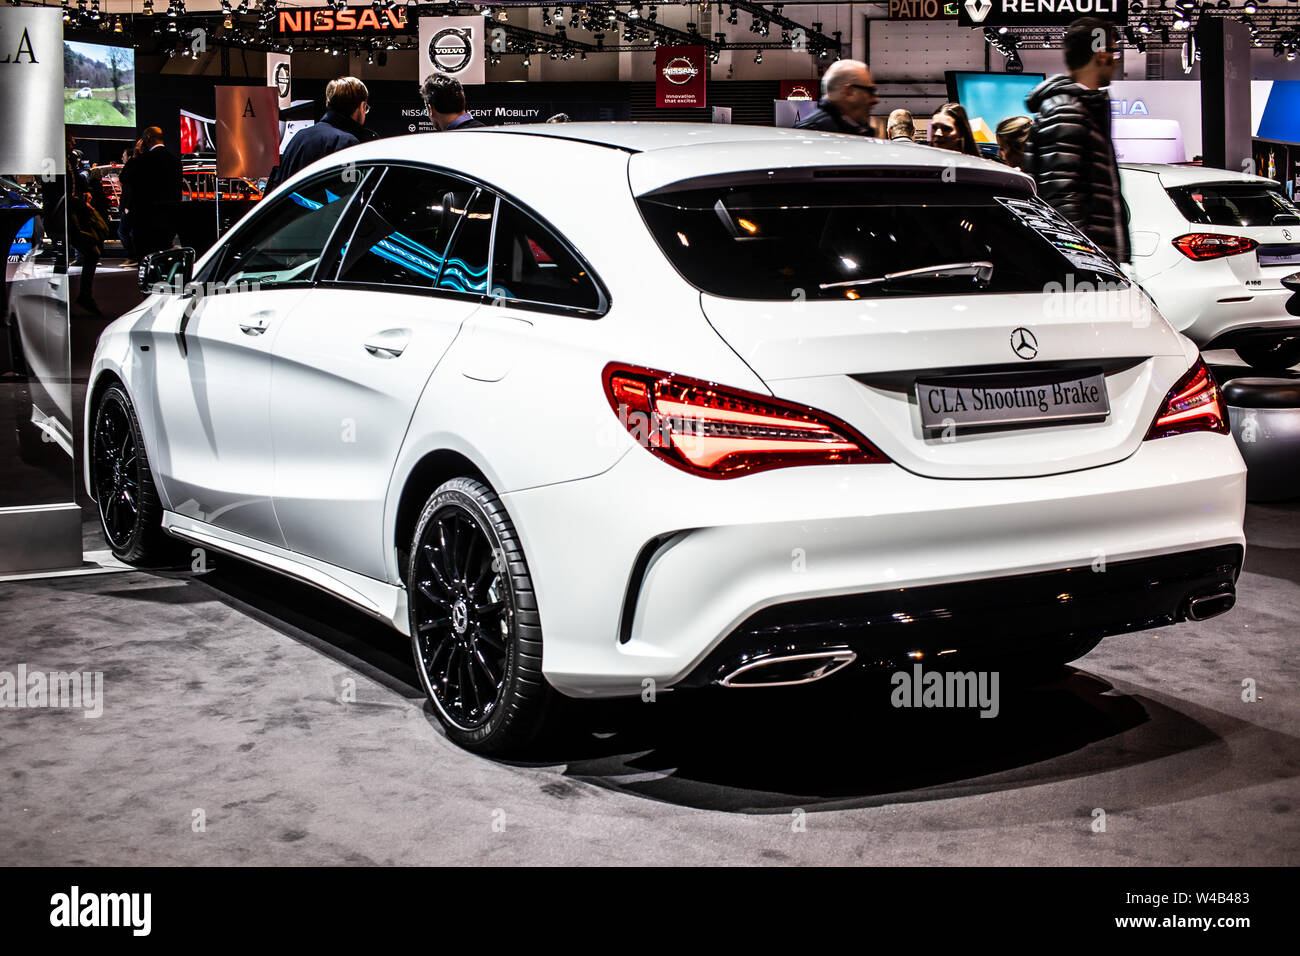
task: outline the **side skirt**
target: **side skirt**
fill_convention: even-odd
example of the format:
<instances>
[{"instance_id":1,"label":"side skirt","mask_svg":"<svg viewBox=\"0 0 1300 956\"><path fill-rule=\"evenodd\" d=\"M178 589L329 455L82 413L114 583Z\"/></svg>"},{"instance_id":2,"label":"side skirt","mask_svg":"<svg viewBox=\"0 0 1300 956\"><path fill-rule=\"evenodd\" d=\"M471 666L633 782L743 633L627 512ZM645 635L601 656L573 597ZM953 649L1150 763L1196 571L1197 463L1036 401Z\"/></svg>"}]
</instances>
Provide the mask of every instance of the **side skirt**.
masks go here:
<instances>
[{"instance_id":1,"label":"side skirt","mask_svg":"<svg viewBox=\"0 0 1300 956\"><path fill-rule=\"evenodd\" d=\"M403 634L409 636L407 597L405 589L299 554L168 511L163 514L163 529L174 537L242 559L293 578L343 600L369 615L384 621Z\"/></svg>"}]
</instances>

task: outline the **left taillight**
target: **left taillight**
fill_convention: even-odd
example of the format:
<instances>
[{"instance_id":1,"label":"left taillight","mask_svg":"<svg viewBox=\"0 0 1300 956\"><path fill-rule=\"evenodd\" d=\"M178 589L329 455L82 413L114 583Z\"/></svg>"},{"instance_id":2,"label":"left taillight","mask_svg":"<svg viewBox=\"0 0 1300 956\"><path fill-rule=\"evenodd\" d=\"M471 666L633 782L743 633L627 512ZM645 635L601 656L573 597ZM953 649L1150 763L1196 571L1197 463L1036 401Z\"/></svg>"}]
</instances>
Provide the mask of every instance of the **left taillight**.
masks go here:
<instances>
[{"instance_id":1,"label":"left taillight","mask_svg":"<svg viewBox=\"0 0 1300 956\"><path fill-rule=\"evenodd\" d=\"M889 462L887 457L845 423L825 413L790 402L679 375L611 362L603 371L603 383L612 409L634 440L667 463L694 474L711 478L731 478L775 468L819 464L860 464Z\"/></svg>"},{"instance_id":2,"label":"left taillight","mask_svg":"<svg viewBox=\"0 0 1300 956\"><path fill-rule=\"evenodd\" d=\"M1144 440L1150 440L1195 431L1208 431L1227 435L1230 430L1227 408L1213 375L1199 356L1196 362L1169 392Z\"/></svg>"},{"instance_id":3,"label":"left taillight","mask_svg":"<svg viewBox=\"0 0 1300 956\"><path fill-rule=\"evenodd\" d=\"M1233 256L1250 252L1259 245L1255 240L1239 236L1201 233L1193 233L1177 237L1172 240L1173 245L1185 256L1195 261L1203 261Z\"/></svg>"}]
</instances>

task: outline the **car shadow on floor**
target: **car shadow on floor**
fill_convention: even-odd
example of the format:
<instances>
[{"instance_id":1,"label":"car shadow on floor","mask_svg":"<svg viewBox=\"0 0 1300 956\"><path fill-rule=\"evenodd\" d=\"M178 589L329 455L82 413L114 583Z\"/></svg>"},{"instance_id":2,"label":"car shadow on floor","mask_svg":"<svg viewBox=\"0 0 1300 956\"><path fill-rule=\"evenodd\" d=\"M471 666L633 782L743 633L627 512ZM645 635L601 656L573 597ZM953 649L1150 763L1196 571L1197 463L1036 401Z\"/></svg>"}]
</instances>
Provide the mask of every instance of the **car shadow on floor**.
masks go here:
<instances>
[{"instance_id":1,"label":"car shadow on floor","mask_svg":"<svg viewBox=\"0 0 1300 956\"><path fill-rule=\"evenodd\" d=\"M1153 787L1177 798L1236 784L1212 782L1235 763L1227 737L1246 734L1249 746L1290 753L1300 763L1298 740L1158 693L1126 693L1086 670L1086 660L1077 668L1062 668L1055 679L1034 685L1008 678L999 681L996 717L981 717L979 708L894 707L890 674L840 675L804 687L660 692L656 700L578 701L559 698L550 728L525 759L499 762L536 775L543 792L563 799L586 786L690 808L743 813L786 813L915 803L1018 790L1076 778L1093 780L1125 770L1144 783L1107 790L1114 801L1142 802ZM422 710L432 733L443 733L420 688L405 636L312 588L230 558L217 557L217 568L194 579L196 584L234 608L389 688ZM162 577L188 577L184 571L160 570Z\"/></svg>"}]
</instances>

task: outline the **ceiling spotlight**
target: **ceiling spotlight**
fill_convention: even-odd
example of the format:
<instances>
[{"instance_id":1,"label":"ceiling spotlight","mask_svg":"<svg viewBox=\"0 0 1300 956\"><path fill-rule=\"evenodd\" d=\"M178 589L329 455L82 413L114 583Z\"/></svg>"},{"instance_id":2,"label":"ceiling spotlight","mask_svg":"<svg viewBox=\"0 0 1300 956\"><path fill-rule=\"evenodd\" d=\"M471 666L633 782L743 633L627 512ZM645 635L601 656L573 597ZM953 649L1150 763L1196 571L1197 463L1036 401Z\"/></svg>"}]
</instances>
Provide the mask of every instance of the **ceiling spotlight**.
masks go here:
<instances>
[{"instance_id":1,"label":"ceiling spotlight","mask_svg":"<svg viewBox=\"0 0 1300 956\"><path fill-rule=\"evenodd\" d=\"M1243 6L1243 9L1246 14L1255 14L1257 11L1257 6L1254 0L1246 0Z\"/></svg>"},{"instance_id":2,"label":"ceiling spotlight","mask_svg":"<svg viewBox=\"0 0 1300 956\"><path fill-rule=\"evenodd\" d=\"M731 6L726 21L728 24L735 25L738 23L738 15L736 6Z\"/></svg>"},{"instance_id":3,"label":"ceiling spotlight","mask_svg":"<svg viewBox=\"0 0 1300 956\"><path fill-rule=\"evenodd\" d=\"M758 50L755 54L754 59L754 64L761 64L763 61L762 52Z\"/></svg>"}]
</instances>

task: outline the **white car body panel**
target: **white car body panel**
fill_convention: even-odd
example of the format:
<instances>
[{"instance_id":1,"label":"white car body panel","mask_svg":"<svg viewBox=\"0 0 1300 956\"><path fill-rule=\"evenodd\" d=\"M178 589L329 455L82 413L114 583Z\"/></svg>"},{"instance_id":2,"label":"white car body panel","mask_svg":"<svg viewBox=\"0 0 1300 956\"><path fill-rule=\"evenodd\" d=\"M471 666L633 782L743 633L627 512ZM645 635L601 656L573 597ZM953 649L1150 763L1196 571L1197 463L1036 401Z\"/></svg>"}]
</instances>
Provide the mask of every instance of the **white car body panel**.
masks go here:
<instances>
[{"instance_id":1,"label":"white car body panel","mask_svg":"<svg viewBox=\"0 0 1300 956\"><path fill-rule=\"evenodd\" d=\"M556 688L573 695L637 694L648 677L669 688L755 610L797 599L1006 576L1227 545L1243 546L1244 467L1230 435L1199 433L1143 442L1158 407L1198 354L1139 294L1078 292L1070 314L1052 315L1039 296L978 295L797 303L745 302L702 294L678 274L642 221L635 196L670 182L740 169L856 164L955 167L958 176L1023 185L1025 177L979 159L803 131L643 124L567 124L392 139L352 148L300 172L270 198L318 172L351 162L429 164L478 180L522 204L574 246L609 293L609 310L596 317L407 293L322 287L240 292L203 299L186 333L191 356L181 357L176 333L184 299L156 295L107 328L96 350L86 410L88 435L96 387L108 374L121 380L135 405L163 494L166 528L186 541L239 555L313 584L408 632L399 510L408 479L429 456L452 453L469 461L500 496L524 545L544 632L543 673ZM609 362L647 367L802 403L845 419L887 454L889 464L793 466L727 480L705 479L667 465L633 440L612 411L600 375ZM977 435L949 444L923 437L908 391L863 385L852 377L1017 363L1008 334L1021 324L1036 331L1043 361L1111 363L1110 415L1104 422ZM636 557L661 538L665 544L645 571L623 642L619 636ZM557 188L557 177L580 169L586 188ZM266 312L266 332L249 337L238 326ZM393 358L370 353L367 342L403 346ZM800 326L788 321L799 306L811 313ZM248 217L224 241L238 243Z\"/></svg>"},{"instance_id":2,"label":"white car body panel","mask_svg":"<svg viewBox=\"0 0 1300 956\"><path fill-rule=\"evenodd\" d=\"M1125 271L1149 293L1168 322L1204 348L1220 336L1237 329L1300 326L1300 317L1288 313L1285 305L1292 294L1281 285L1282 278L1300 271L1300 265L1262 267L1254 252L1195 262L1176 249L1171 240L1190 233L1208 233L1246 237L1267 245L1292 244L1300 248L1300 225L1272 226L1207 225L1187 221L1169 197L1165 189L1213 183L1239 183L1277 186L1276 182L1262 177L1201 167L1123 164L1120 169L1124 199L1129 204L1133 259Z\"/></svg>"}]
</instances>

